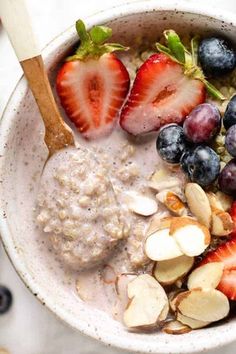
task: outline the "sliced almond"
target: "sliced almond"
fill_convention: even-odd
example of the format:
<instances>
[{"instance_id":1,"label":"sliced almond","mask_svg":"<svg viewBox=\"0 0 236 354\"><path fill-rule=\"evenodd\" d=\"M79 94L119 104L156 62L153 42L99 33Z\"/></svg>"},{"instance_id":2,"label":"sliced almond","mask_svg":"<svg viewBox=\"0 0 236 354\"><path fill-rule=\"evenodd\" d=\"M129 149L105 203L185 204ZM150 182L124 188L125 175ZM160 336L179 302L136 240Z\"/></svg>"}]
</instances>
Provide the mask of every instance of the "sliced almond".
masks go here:
<instances>
[{"instance_id":1,"label":"sliced almond","mask_svg":"<svg viewBox=\"0 0 236 354\"><path fill-rule=\"evenodd\" d=\"M155 232L162 229L169 228L171 223L172 217L168 217L164 216L163 218L163 214L165 215L163 212L160 216L160 213L153 215L150 221L150 223L147 229L146 234L147 236L150 235Z\"/></svg>"},{"instance_id":2,"label":"sliced almond","mask_svg":"<svg viewBox=\"0 0 236 354\"><path fill-rule=\"evenodd\" d=\"M198 221L204 225L209 229L210 229L211 223L211 209L209 201L205 192L198 184L194 183L187 183L185 190L185 192L187 203L192 214L196 217Z\"/></svg>"},{"instance_id":3,"label":"sliced almond","mask_svg":"<svg viewBox=\"0 0 236 354\"><path fill-rule=\"evenodd\" d=\"M147 274L139 275L139 276L128 284L128 296L131 301L128 306L124 313L124 317L123 319L126 326L130 328L147 327L152 327L157 324L161 315L161 320L164 320L168 313L167 309L168 299L166 294L164 290L158 282L151 276ZM162 314L164 309L165 316Z\"/></svg>"},{"instance_id":4,"label":"sliced almond","mask_svg":"<svg viewBox=\"0 0 236 354\"><path fill-rule=\"evenodd\" d=\"M187 255L191 257L200 255L208 246L210 242L211 238L209 231L205 226L194 220L190 218L184 217L177 217L172 220L169 234L175 239L177 243L183 254Z\"/></svg>"},{"instance_id":5,"label":"sliced almond","mask_svg":"<svg viewBox=\"0 0 236 354\"><path fill-rule=\"evenodd\" d=\"M178 312L177 315L177 320L184 324L188 326L192 329L199 329L205 327L210 324L210 322L206 322L193 319L183 315L182 314Z\"/></svg>"},{"instance_id":6,"label":"sliced almond","mask_svg":"<svg viewBox=\"0 0 236 354\"><path fill-rule=\"evenodd\" d=\"M176 304L177 298L180 293L184 292L184 290L182 289L176 289L178 290L174 290L169 293L168 296L170 308L175 314L176 311Z\"/></svg>"},{"instance_id":7,"label":"sliced almond","mask_svg":"<svg viewBox=\"0 0 236 354\"><path fill-rule=\"evenodd\" d=\"M216 288L218 285L221 279L223 273L224 265L222 262L213 262L201 266L195 269L190 275L188 279L187 285L189 290L196 288Z\"/></svg>"},{"instance_id":8,"label":"sliced almond","mask_svg":"<svg viewBox=\"0 0 236 354\"><path fill-rule=\"evenodd\" d=\"M119 274L116 278L115 285L115 289L118 296L122 298L126 296L127 298L127 291L128 283L133 280L137 277L137 274L133 273L121 273L123 274Z\"/></svg>"},{"instance_id":9,"label":"sliced almond","mask_svg":"<svg viewBox=\"0 0 236 354\"><path fill-rule=\"evenodd\" d=\"M219 291L215 289L203 289L199 288L197 289L193 289L189 291L179 294L177 299L176 306L177 310L183 315L191 318L197 320L207 322L213 322L222 319L228 315L229 311L229 302L227 298L224 294Z\"/></svg>"},{"instance_id":10,"label":"sliced almond","mask_svg":"<svg viewBox=\"0 0 236 354\"><path fill-rule=\"evenodd\" d=\"M123 199L129 209L130 210L137 214L144 216L148 216L152 215L156 213L158 208L157 203L154 199L150 198L139 193L135 191L129 191L125 193L124 194Z\"/></svg>"},{"instance_id":11,"label":"sliced almond","mask_svg":"<svg viewBox=\"0 0 236 354\"><path fill-rule=\"evenodd\" d=\"M233 200L233 198L231 196L227 195L220 191L217 191L216 196L218 200L221 204L223 210L225 211L229 211L231 207Z\"/></svg>"},{"instance_id":12,"label":"sliced almond","mask_svg":"<svg viewBox=\"0 0 236 354\"><path fill-rule=\"evenodd\" d=\"M211 192L206 193L207 196L211 207L211 208L215 208L220 210L224 210L220 201L217 197L215 193Z\"/></svg>"},{"instance_id":13,"label":"sliced almond","mask_svg":"<svg viewBox=\"0 0 236 354\"><path fill-rule=\"evenodd\" d=\"M162 261L170 259L175 258L182 255L183 254L174 238L169 236L169 229L167 228L165 229L159 230L152 234L148 236L145 242L145 252L148 258L155 261Z\"/></svg>"},{"instance_id":14,"label":"sliced almond","mask_svg":"<svg viewBox=\"0 0 236 354\"><path fill-rule=\"evenodd\" d=\"M211 233L216 236L224 236L228 235L233 231L234 227L234 223L229 213L226 212L215 208L212 208L212 224Z\"/></svg>"},{"instance_id":15,"label":"sliced almond","mask_svg":"<svg viewBox=\"0 0 236 354\"><path fill-rule=\"evenodd\" d=\"M172 334L182 334L187 333L191 331L191 328L188 326L176 320L174 320L166 323L164 327L162 329L165 333Z\"/></svg>"},{"instance_id":16,"label":"sliced almond","mask_svg":"<svg viewBox=\"0 0 236 354\"><path fill-rule=\"evenodd\" d=\"M194 262L194 258L193 257L189 257L185 255L182 255L182 256L172 259L157 262L155 266L153 275L154 275L158 282L159 282L163 285L169 285L174 284L177 280L185 275L189 272L192 267Z\"/></svg>"},{"instance_id":17,"label":"sliced almond","mask_svg":"<svg viewBox=\"0 0 236 354\"><path fill-rule=\"evenodd\" d=\"M179 178L172 176L169 175L169 172L161 170L161 171L162 172L158 171L152 175L151 179L148 183L149 187L155 190L160 191L164 190L165 189L170 189L181 186L181 182Z\"/></svg>"},{"instance_id":18,"label":"sliced almond","mask_svg":"<svg viewBox=\"0 0 236 354\"><path fill-rule=\"evenodd\" d=\"M180 216L185 215L187 215L187 210L184 204L177 194L169 190L163 190L156 195L157 200L164 204L169 210L175 214Z\"/></svg>"}]
</instances>

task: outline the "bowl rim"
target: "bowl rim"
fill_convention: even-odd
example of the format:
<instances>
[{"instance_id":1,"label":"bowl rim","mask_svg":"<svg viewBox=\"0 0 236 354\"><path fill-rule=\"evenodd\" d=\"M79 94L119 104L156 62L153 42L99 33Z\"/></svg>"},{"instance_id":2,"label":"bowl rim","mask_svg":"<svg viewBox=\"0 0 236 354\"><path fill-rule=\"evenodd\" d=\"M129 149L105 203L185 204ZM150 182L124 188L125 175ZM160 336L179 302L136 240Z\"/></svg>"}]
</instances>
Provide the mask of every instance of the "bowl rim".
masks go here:
<instances>
[{"instance_id":1,"label":"bowl rim","mask_svg":"<svg viewBox=\"0 0 236 354\"><path fill-rule=\"evenodd\" d=\"M15 248L10 229L2 211L0 211L0 234L4 248L14 268L26 286L37 298L37 299L62 321L71 327L90 337L94 338L107 345L134 352L145 353L179 353L179 350L173 346L163 344L157 348L158 343L152 345L151 350L147 351L144 341L132 342L128 339L122 342L114 335L103 333L95 334L92 323L89 328L82 322L78 323L74 321L72 316L63 309L55 305L53 301L49 298L45 299L42 291L35 280L26 270L24 263ZM84 19L88 27L108 22L117 18L139 13L151 12L156 11L160 12L167 11L173 11L196 14L209 17L229 24L236 28L236 19L235 15L228 11L223 11L219 9L213 9L206 7L199 9L196 4L186 2L185 0L165 0L165 4L161 4L156 0L142 0L111 7L105 10L99 11L89 16ZM19 101L19 96L16 95L20 88L26 87L26 82L23 74L18 81L9 98L1 117L0 126L0 171L2 171L4 162L5 148L7 141L8 133L11 128L12 121L8 119L8 112L13 111L15 103ZM192 341L186 341L185 347L181 348L183 353L194 353L205 350L212 349L228 344L236 340L236 335L232 329L220 336L216 334L212 340L208 337L203 340L198 340L193 348ZM44 58L64 43L75 36L74 26L71 26L49 42L42 52ZM0 201L1 199L1 182L0 184Z\"/></svg>"}]
</instances>

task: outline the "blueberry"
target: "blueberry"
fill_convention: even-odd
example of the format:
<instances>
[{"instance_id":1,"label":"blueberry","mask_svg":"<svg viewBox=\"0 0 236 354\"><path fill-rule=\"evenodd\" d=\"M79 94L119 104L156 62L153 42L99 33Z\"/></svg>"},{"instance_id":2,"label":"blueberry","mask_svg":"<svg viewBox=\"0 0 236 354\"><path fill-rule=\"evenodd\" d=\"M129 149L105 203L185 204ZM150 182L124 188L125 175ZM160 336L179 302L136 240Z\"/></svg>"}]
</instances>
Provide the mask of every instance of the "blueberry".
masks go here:
<instances>
[{"instance_id":1,"label":"blueberry","mask_svg":"<svg viewBox=\"0 0 236 354\"><path fill-rule=\"evenodd\" d=\"M206 38L201 41L198 52L199 58L202 68L204 72L207 76L215 77L220 76L226 74L230 72L235 68L236 64L236 54L231 44L228 40L222 38L216 37L212 37L210 38Z\"/></svg>"},{"instance_id":2,"label":"blueberry","mask_svg":"<svg viewBox=\"0 0 236 354\"><path fill-rule=\"evenodd\" d=\"M12 302L12 295L9 289L4 286L0 285L0 314L3 314L8 311L11 306Z\"/></svg>"},{"instance_id":3,"label":"blueberry","mask_svg":"<svg viewBox=\"0 0 236 354\"><path fill-rule=\"evenodd\" d=\"M236 124L236 95L234 95L230 100L226 108L226 110L223 117L223 123L226 130L230 128L232 125Z\"/></svg>"},{"instance_id":4,"label":"blueberry","mask_svg":"<svg viewBox=\"0 0 236 354\"><path fill-rule=\"evenodd\" d=\"M235 197L236 195L236 159L232 159L232 160L228 162L224 168L222 170L219 177L219 187L223 193L231 195Z\"/></svg>"},{"instance_id":5,"label":"blueberry","mask_svg":"<svg viewBox=\"0 0 236 354\"><path fill-rule=\"evenodd\" d=\"M204 187L208 186L217 179L220 172L220 160L218 156L213 149L207 146L200 145L183 154L180 162L182 168L184 172L191 181L199 184Z\"/></svg>"},{"instance_id":6,"label":"blueberry","mask_svg":"<svg viewBox=\"0 0 236 354\"><path fill-rule=\"evenodd\" d=\"M176 124L170 124L172 125L168 125L161 129L157 138L156 145L157 150L159 154L163 160L169 163L179 163L181 157L183 153L186 149L188 145L183 132L183 128L179 126Z\"/></svg>"},{"instance_id":7,"label":"blueberry","mask_svg":"<svg viewBox=\"0 0 236 354\"><path fill-rule=\"evenodd\" d=\"M236 157L236 125L232 125L228 130L226 134L225 141L225 146L230 155L233 155L231 156Z\"/></svg>"}]
</instances>

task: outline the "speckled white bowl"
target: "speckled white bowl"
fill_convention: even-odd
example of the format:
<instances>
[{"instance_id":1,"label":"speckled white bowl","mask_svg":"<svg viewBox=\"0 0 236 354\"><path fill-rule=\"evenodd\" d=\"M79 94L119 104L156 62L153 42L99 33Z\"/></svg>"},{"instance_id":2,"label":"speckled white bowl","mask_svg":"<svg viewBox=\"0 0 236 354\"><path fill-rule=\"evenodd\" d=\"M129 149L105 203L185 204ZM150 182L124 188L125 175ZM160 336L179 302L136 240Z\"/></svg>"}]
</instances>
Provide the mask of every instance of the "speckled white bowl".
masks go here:
<instances>
[{"instance_id":1,"label":"speckled white bowl","mask_svg":"<svg viewBox=\"0 0 236 354\"><path fill-rule=\"evenodd\" d=\"M226 323L210 328L190 332L181 336L173 336L161 333L144 334L130 333L120 324L104 313L90 308L76 297L67 284L69 275L65 277L54 261L52 255L44 253L43 246L36 242L40 232L32 224L35 196L40 175L46 155L46 151L43 141L43 128L37 108L23 77L18 84L7 106L2 118L0 130L0 229L4 245L8 254L21 278L30 289L40 300L44 304L59 317L67 323L80 331L105 343L131 351L150 353L186 353L202 351L223 345L236 339L236 320L231 320ZM107 24L113 28L114 39L126 44L135 44L137 38L155 39L157 35L167 28L174 28L181 32L196 31L225 34L234 41L236 37L236 17L206 9L202 10L184 3L164 2L143 1L111 9L88 18L86 22L88 26L99 24ZM56 38L43 52L52 82L59 62L68 50L77 40L74 29L72 28Z\"/></svg>"}]
</instances>

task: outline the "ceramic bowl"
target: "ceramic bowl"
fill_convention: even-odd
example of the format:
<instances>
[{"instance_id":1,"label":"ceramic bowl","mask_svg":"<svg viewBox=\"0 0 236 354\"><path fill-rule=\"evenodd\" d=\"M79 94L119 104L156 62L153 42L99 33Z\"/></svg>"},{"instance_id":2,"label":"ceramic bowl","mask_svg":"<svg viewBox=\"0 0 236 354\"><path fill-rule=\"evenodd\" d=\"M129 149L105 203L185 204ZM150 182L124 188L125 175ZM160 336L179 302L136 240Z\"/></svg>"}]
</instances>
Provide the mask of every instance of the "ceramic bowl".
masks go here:
<instances>
[{"instance_id":1,"label":"ceramic bowl","mask_svg":"<svg viewBox=\"0 0 236 354\"><path fill-rule=\"evenodd\" d=\"M63 271L54 260L53 256L48 249L46 237L42 235L33 222L35 200L40 176L47 154L43 141L43 127L37 107L23 77L19 82L12 95L2 118L0 132L0 230L5 248L19 275L35 296L61 319L74 328L107 344L125 349L129 351L152 353L187 353L201 351L223 345L236 339L236 320L232 319L217 326L194 331L180 336L172 336L159 332L150 334L146 333L141 334L128 332L122 325L101 311L92 309L78 298L72 290L70 274ZM143 1L134 3L105 11L90 17L85 21L89 27L98 24L107 24L113 28L114 39L124 44L131 45L138 43L137 39L141 39L154 41L164 29L173 28L182 33L202 32L206 34L216 33L225 35L235 41L236 37L236 18L228 14L205 9L200 10L195 6L186 4L169 2L165 5L150 1ZM53 83L59 63L77 40L75 30L71 28L51 42L43 52L51 81Z\"/></svg>"}]
</instances>

